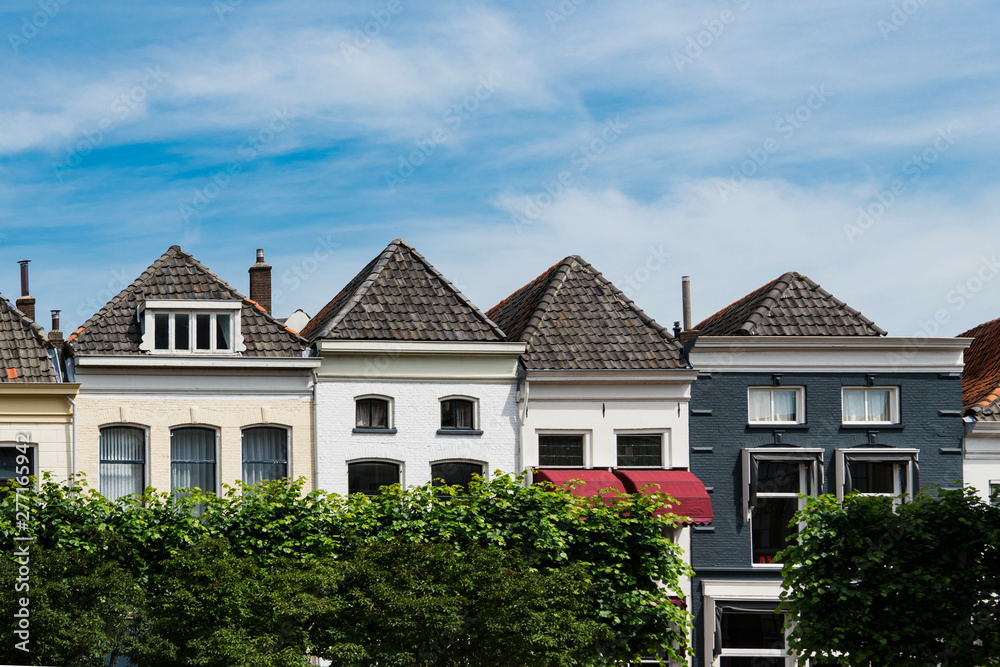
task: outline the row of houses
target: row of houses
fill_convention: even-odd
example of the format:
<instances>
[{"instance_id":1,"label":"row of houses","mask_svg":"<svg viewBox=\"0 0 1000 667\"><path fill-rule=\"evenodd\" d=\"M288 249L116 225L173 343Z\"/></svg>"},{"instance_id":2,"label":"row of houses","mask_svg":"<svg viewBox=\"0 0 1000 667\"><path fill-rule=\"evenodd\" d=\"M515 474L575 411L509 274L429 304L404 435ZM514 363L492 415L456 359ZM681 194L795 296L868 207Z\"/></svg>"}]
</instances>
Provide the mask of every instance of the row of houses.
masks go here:
<instances>
[{"instance_id":1,"label":"row of houses","mask_svg":"<svg viewBox=\"0 0 1000 667\"><path fill-rule=\"evenodd\" d=\"M528 482L583 480L576 493L592 495L608 488L631 492L657 487L677 498L686 521L671 535L689 555L696 574L680 593L696 619L692 664L714 667L790 664L777 612L781 565L775 561L803 495L858 492L900 497L927 485L973 485L985 495L1000 485L1000 319L953 338L898 339L800 273L787 273L692 327L686 290L683 322L668 332L580 256L567 257L484 313L409 244L396 239L311 318L300 311L283 320L272 315L270 273L261 250L250 269L247 298L177 246L172 247L64 341L56 310L49 333L37 324L23 262L21 294L14 305L0 297L0 479L15 477L16 444L29 443L31 472L50 471L57 479L84 473L90 484L112 499L145 489L219 491L227 482L304 477L308 489L371 494L386 484L465 483L473 476L526 471Z\"/></svg>"}]
</instances>

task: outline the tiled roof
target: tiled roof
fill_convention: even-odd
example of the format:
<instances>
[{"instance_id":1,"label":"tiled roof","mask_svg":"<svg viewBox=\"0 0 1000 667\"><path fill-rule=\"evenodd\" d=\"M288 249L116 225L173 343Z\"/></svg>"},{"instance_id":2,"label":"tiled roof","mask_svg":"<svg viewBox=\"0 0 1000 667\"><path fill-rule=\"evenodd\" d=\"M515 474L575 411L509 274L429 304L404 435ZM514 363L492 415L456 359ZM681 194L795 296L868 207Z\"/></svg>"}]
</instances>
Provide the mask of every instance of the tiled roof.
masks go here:
<instances>
[{"instance_id":1,"label":"tiled roof","mask_svg":"<svg viewBox=\"0 0 1000 667\"><path fill-rule=\"evenodd\" d=\"M0 370L0 382L7 383L58 382L53 363L48 354L49 347L44 330L0 295L0 362L3 366Z\"/></svg>"},{"instance_id":2,"label":"tiled roof","mask_svg":"<svg viewBox=\"0 0 1000 667\"><path fill-rule=\"evenodd\" d=\"M591 265L578 256L569 256L486 312L508 335L509 339L528 343L523 359L526 368L559 370L582 369L670 369L683 367L679 345L667 331L648 316Z\"/></svg>"},{"instance_id":3,"label":"tiled roof","mask_svg":"<svg viewBox=\"0 0 1000 667\"><path fill-rule=\"evenodd\" d=\"M882 336L887 333L860 313L832 295L806 276L793 272L788 272L704 320L695 327L702 335L711 336L753 335L768 336Z\"/></svg>"},{"instance_id":4,"label":"tiled roof","mask_svg":"<svg viewBox=\"0 0 1000 667\"><path fill-rule=\"evenodd\" d=\"M301 335L311 341L319 339L441 341L501 341L505 339L504 333L410 245L399 238L392 242L341 290L302 330Z\"/></svg>"},{"instance_id":5,"label":"tiled roof","mask_svg":"<svg viewBox=\"0 0 1000 667\"><path fill-rule=\"evenodd\" d=\"M241 316L241 327L246 349L241 355L253 357L277 357L300 356L307 345L303 339L286 329L259 306L243 296L177 245L171 247L132 283L110 301L67 339L76 355L115 355L148 354L138 349L142 339L137 307L147 299L168 300L207 300L242 301Z\"/></svg>"},{"instance_id":6,"label":"tiled roof","mask_svg":"<svg viewBox=\"0 0 1000 667\"><path fill-rule=\"evenodd\" d=\"M959 337L975 338L970 347L965 350L964 355L965 366L963 372L963 407L967 413L982 421L1000 421L1000 318L979 325L959 335Z\"/></svg>"}]
</instances>

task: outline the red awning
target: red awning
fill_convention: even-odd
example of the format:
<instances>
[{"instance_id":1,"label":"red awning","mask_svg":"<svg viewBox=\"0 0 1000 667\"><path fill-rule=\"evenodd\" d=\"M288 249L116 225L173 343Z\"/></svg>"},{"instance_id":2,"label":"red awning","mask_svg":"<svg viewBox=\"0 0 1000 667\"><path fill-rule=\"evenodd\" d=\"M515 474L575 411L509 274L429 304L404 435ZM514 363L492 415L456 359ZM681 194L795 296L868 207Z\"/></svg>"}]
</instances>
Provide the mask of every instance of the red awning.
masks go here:
<instances>
[{"instance_id":1,"label":"red awning","mask_svg":"<svg viewBox=\"0 0 1000 667\"><path fill-rule=\"evenodd\" d=\"M607 470L579 469L536 469L533 473L533 483L546 481L558 487L566 488L570 480L578 480L585 483L577 485L571 492L576 496L588 497L600 495L607 496L626 492L623 483L616 476ZM615 491L602 493L602 490L612 486Z\"/></svg>"},{"instance_id":2,"label":"red awning","mask_svg":"<svg viewBox=\"0 0 1000 667\"><path fill-rule=\"evenodd\" d=\"M613 473L622 483L628 493L665 493L678 501L676 505L663 507L658 513L672 513L689 517L690 521L683 524L704 525L712 523L712 510L710 497L701 481L691 472L680 470L643 470L617 469Z\"/></svg>"}]
</instances>

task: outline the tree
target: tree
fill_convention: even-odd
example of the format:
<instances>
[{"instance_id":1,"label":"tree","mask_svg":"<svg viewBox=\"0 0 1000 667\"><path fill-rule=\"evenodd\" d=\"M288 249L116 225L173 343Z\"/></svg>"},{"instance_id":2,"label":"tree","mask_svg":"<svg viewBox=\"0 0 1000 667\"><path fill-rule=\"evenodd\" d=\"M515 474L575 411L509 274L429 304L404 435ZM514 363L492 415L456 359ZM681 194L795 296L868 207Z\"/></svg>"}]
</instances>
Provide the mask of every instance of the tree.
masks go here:
<instances>
[{"instance_id":1,"label":"tree","mask_svg":"<svg viewBox=\"0 0 1000 667\"><path fill-rule=\"evenodd\" d=\"M1000 508L981 501L972 490L938 490L935 495L921 494L900 506L883 497L852 495L839 504L831 495L810 499L794 520L803 524L795 542L783 552L784 600L793 622L788 643L803 659L810 658L867 666L922 667L931 663L964 666L1000 665Z\"/></svg>"}]
</instances>

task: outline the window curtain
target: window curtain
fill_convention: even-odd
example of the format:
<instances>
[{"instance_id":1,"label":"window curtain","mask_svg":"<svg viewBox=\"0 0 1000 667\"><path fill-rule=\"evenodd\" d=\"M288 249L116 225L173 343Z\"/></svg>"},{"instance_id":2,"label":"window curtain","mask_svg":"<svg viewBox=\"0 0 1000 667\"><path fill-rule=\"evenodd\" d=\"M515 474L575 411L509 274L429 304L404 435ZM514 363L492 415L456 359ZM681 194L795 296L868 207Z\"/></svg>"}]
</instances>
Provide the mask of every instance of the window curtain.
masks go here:
<instances>
[{"instance_id":1,"label":"window curtain","mask_svg":"<svg viewBox=\"0 0 1000 667\"><path fill-rule=\"evenodd\" d=\"M860 422L865 421L865 391L843 391L843 418L845 422Z\"/></svg>"},{"instance_id":2,"label":"window curtain","mask_svg":"<svg viewBox=\"0 0 1000 667\"><path fill-rule=\"evenodd\" d=\"M773 411L773 421L791 422L796 420L796 391L772 391Z\"/></svg>"},{"instance_id":3,"label":"window curtain","mask_svg":"<svg viewBox=\"0 0 1000 667\"><path fill-rule=\"evenodd\" d=\"M112 500L131 494L141 495L145 489L145 434L143 430L135 427L106 427L100 431L100 492L106 497Z\"/></svg>"},{"instance_id":4,"label":"window curtain","mask_svg":"<svg viewBox=\"0 0 1000 667\"><path fill-rule=\"evenodd\" d=\"M203 428L181 428L171 431L171 490L199 488L208 492L215 492L215 472L216 468L215 451L215 431Z\"/></svg>"},{"instance_id":5,"label":"window curtain","mask_svg":"<svg viewBox=\"0 0 1000 667\"><path fill-rule=\"evenodd\" d=\"M750 391L750 412L749 421L753 422L760 421L771 421L771 393L768 389L763 391Z\"/></svg>"},{"instance_id":6,"label":"window curtain","mask_svg":"<svg viewBox=\"0 0 1000 667\"><path fill-rule=\"evenodd\" d=\"M256 427L243 430L242 446L243 468L243 481L249 485L253 485L260 481L280 479L287 477L287 431L281 428L269 427Z\"/></svg>"},{"instance_id":7,"label":"window curtain","mask_svg":"<svg viewBox=\"0 0 1000 667\"><path fill-rule=\"evenodd\" d=\"M388 402L381 399L360 399L356 401L356 427L367 428L367 427L380 428L388 428L387 414L388 410Z\"/></svg>"},{"instance_id":8,"label":"window curtain","mask_svg":"<svg viewBox=\"0 0 1000 667\"><path fill-rule=\"evenodd\" d=\"M870 390L866 392L868 408L868 420L887 422L891 421L890 408L890 392L885 390L878 390L872 391Z\"/></svg>"}]
</instances>

